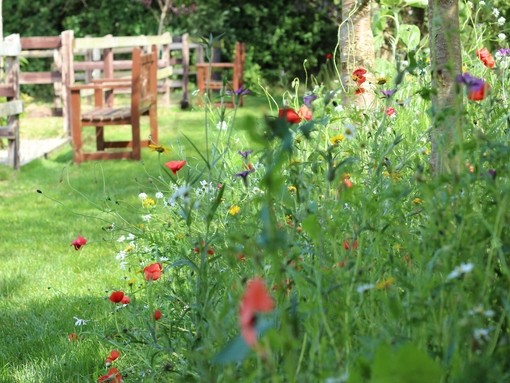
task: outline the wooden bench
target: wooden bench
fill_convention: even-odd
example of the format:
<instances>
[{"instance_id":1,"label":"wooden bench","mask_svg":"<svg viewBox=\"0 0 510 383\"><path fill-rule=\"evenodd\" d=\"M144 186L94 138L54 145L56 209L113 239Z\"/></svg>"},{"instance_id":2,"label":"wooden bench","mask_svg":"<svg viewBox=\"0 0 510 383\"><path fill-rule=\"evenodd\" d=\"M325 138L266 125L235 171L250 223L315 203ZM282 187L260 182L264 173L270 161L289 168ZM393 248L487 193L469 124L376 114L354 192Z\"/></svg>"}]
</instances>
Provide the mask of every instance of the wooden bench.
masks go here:
<instances>
[{"instance_id":1,"label":"wooden bench","mask_svg":"<svg viewBox=\"0 0 510 383\"><path fill-rule=\"evenodd\" d=\"M2 58L3 66L0 70L2 79L0 82L0 97L5 97L7 101L0 104L0 119L5 122L0 128L0 139L6 138L8 142L7 164L17 170L20 166L20 135L19 131L20 125L19 120L19 116L23 111L23 104L19 97L19 57L21 50L21 45L19 35L9 35L0 45L0 55Z\"/></svg>"},{"instance_id":2,"label":"wooden bench","mask_svg":"<svg viewBox=\"0 0 510 383\"><path fill-rule=\"evenodd\" d=\"M234 58L233 62L220 62L200 63L196 65L197 69L197 87L202 98L206 94L210 95L210 91L221 91L226 90L233 92L239 91L243 84L243 76L245 57L245 44L237 41L235 48ZM234 107L234 101L224 101L224 105L230 107ZM220 79L215 81L213 74L218 74ZM202 100L199 96L197 104L202 105ZM240 98L240 105L242 105L242 98Z\"/></svg>"},{"instance_id":3,"label":"wooden bench","mask_svg":"<svg viewBox=\"0 0 510 383\"><path fill-rule=\"evenodd\" d=\"M151 141L156 142L158 138L157 115L157 48L153 45L151 53L143 54L141 48L134 48L132 55L131 79L108 79L96 80L88 84L70 86L71 98L71 122L74 151L74 160L77 164L87 160L123 159L141 160L141 146L147 146ZM110 125L131 125L131 140L105 140L104 127ZM130 105L122 107L110 106L104 101L115 94L115 92L126 88L130 88ZM96 151L85 152L83 142L83 129L87 126L94 126L96 130L95 138L96 142ZM82 111L81 98L81 90L94 90L94 109L90 111ZM143 115L149 116L150 138L142 142L140 138L140 123Z\"/></svg>"}]
</instances>

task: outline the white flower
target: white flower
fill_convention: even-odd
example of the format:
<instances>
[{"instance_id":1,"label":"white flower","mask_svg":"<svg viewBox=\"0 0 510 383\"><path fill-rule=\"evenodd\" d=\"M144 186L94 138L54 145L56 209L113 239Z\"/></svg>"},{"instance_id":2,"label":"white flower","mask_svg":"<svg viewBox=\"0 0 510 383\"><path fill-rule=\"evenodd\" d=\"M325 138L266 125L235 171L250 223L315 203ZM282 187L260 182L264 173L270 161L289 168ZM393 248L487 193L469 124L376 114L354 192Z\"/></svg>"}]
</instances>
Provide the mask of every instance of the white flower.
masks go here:
<instances>
[{"instance_id":1,"label":"white flower","mask_svg":"<svg viewBox=\"0 0 510 383\"><path fill-rule=\"evenodd\" d=\"M123 235L121 236L117 239L117 243L118 242L120 243L125 241L126 239L127 238Z\"/></svg>"},{"instance_id":2,"label":"white flower","mask_svg":"<svg viewBox=\"0 0 510 383\"><path fill-rule=\"evenodd\" d=\"M155 194L155 198L158 199L163 199L164 197L163 193L162 192L158 192Z\"/></svg>"},{"instance_id":3,"label":"white flower","mask_svg":"<svg viewBox=\"0 0 510 383\"><path fill-rule=\"evenodd\" d=\"M141 217L144 222L148 222L152 219L152 215L150 214L145 214L147 215L142 215Z\"/></svg>"},{"instance_id":4,"label":"white flower","mask_svg":"<svg viewBox=\"0 0 510 383\"><path fill-rule=\"evenodd\" d=\"M88 321L91 321L89 320L81 319L75 316L72 317L75 319L75 326L81 326L86 325Z\"/></svg>"},{"instance_id":5,"label":"white flower","mask_svg":"<svg viewBox=\"0 0 510 383\"><path fill-rule=\"evenodd\" d=\"M121 261L125 259L127 255L126 251L119 251L116 256L115 259Z\"/></svg>"},{"instance_id":6,"label":"white flower","mask_svg":"<svg viewBox=\"0 0 510 383\"><path fill-rule=\"evenodd\" d=\"M355 136L356 132L356 126L348 123L346 123L344 129L344 137L349 140L353 140Z\"/></svg>"},{"instance_id":7,"label":"white flower","mask_svg":"<svg viewBox=\"0 0 510 383\"><path fill-rule=\"evenodd\" d=\"M340 105L337 105L334 109L335 112L340 113L344 111L344 110L343 106L339 104Z\"/></svg>"},{"instance_id":8,"label":"white flower","mask_svg":"<svg viewBox=\"0 0 510 383\"><path fill-rule=\"evenodd\" d=\"M496 18L499 17L500 13L498 9L496 8L494 8L492 12L492 13Z\"/></svg>"},{"instance_id":9,"label":"white flower","mask_svg":"<svg viewBox=\"0 0 510 383\"><path fill-rule=\"evenodd\" d=\"M481 0L479 3L480 6L484 6L486 4L485 1Z\"/></svg>"},{"instance_id":10,"label":"white flower","mask_svg":"<svg viewBox=\"0 0 510 383\"><path fill-rule=\"evenodd\" d=\"M227 130L228 128L228 124L224 121L219 121L216 126L217 129L221 131Z\"/></svg>"},{"instance_id":11,"label":"white flower","mask_svg":"<svg viewBox=\"0 0 510 383\"><path fill-rule=\"evenodd\" d=\"M500 33L498 34L498 38L501 42L502 41L506 40L506 35L504 33Z\"/></svg>"},{"instance_id":12,"label":"white flower","mask_svg":"<svg viewBox=\"0 0 510 383\"><path fill-rule=\"evenodd\" d=\"M365 292L366 291L373 289L376 286L373 284L364 284L360 285L356 288L357 292L361 294Z\"/></svg>"},{"instance_id":13,"label":"white flower","mask_svg":"<svg viewBox=\"0 0 510 383\"><path fill-rule=\"evenodd\" d=\"M141 192L138 196L139 199L143 201L144 200L148 197L147 194L142 192L142 194Z\"/></svg>"},{"instance_id":14,"label":"white flower","mask_svg":"<svg viewBox=\"0 0 510 383\"><path fill-rule=\"evenodd\" d=\"M486 310L483 308L484 307L480 305L468 311L469 315L473 316L478 314L482 315L487 318L491 318L494 317L495 313L494 311L490 309Z\"/></svg>"},{"instance_id":15,"label":"white flower","mask_svg":"<svg viewBox=\"0 0 510 383\"><path fill-rule=\"evenodd\" d=\"M461 265L457 266L447 277L448 280L452 279L457 278L472 271L474 267L474 264L470 263L461 263Z\"/></svg>"},{"instance_id":16,"label":"white flower","mask_svg":"<svg viewBox=\"0 0 510 383\"><path fill-rule=\"evenodd\" d=\"M473 3L470 1L469 1L466 3L468 7L472 9L473 7Z\"/></svg>"},{"instance_id":17,"label":"white flower","mask_svg":"<svg viewBox=\"0 0 510 383\"><path fill-rule=\"evenodd\" d=\"M506 20L504 17L500 17L499 19L498 17L497 23L499 26L503 26L505 24Z\"/></svg>"},{"instance_id":18,"label":"white flower","mask_svg":"<svg viewBox=\"0 0 510 383\"><path fill-rule=\"evenodd\" d=\"M179 199L181 199L186 203L190 202L189 201L189 194L190 188L186 185L182 185L184 186L179 187L176 191L170 198L167 203L171 206L174 206L176 201Z\"/></svg>"},{"instance_id":19,"label":"white flower","mask_svg":"<svg viewBox=\"0 0 510 383\"><path fill-rule=\"evenodd\" d=\"M489 339L489 336L490 330L485 328L475 328L473 331L473 336L477 341L481 342L485 341Z\"/></svg>"}]
</instances>

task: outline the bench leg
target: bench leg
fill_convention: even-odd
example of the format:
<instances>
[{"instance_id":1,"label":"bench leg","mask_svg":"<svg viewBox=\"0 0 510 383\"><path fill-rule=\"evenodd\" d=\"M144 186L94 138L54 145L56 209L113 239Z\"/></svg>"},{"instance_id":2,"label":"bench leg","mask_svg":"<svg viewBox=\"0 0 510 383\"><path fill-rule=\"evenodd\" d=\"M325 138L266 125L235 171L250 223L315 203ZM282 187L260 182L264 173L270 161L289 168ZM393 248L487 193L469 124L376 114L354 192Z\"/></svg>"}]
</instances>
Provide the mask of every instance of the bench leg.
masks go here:
<instances>
[{"instance_id":1,"label":"bench leg","mask_svg":"<svg viewBox=\"0 0 510 383\"><path fill-rule=\"evenodd\" d=\"M102 126L96 126L96 147L97 151L103 151L105 150L104 133L104 127Z\"/></svg>"}]
</instances>

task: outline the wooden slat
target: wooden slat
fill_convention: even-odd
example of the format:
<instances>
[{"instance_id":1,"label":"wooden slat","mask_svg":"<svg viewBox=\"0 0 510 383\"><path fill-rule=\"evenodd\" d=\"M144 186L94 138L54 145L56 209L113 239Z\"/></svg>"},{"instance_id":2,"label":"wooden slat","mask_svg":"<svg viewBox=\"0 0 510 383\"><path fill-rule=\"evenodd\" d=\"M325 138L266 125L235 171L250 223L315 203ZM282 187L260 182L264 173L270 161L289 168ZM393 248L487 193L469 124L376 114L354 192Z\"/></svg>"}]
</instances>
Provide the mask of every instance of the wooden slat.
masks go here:
<instances>
[{"instance_id":1,"label":"wooden slat","mask_svg":"<svg viewBox=\"0 0 510 383\"><path fill-rule=\"evenodd\" d=\"M24 37L20 39L21 43L22 49L26 50L33 49L59 49L62 45L60 36L34 36L32 37Z\"/></svg>"},{"instance_id":2,"label":"wooden slat","mask_svg":"<svg viewBox=\"0 0 510 383\"><path fill-rule=\"evenodd\" d=\"M21 72L19 78L19 84L51 84L62 81L62 76L60 72L52 71L54 72Z\"/></svg>"},{"instance_id":3,"label":"wooden slat","mask_svg":"<svg viewBox=\"0 0 510 383\"><path fill-rule=\"evenodd\" d=\"M167 68L159 69L157 72L157 77L158 81L160 79L166 78L170 76L175 73L172 67L165 67Z\"/></svg>"},{"instance_id":4,"label":"wooden slat","mask_svg":"<svg viewBox=\"0 0 510 383\"><path fill-rule=\"evenodd\" d=\"M116 37L112 36L80 38L75 39L75 49L76 51L92 49L98 49L117 48L139 46L161 45L170 44L172 40L170 33L166 33L158 36L126 36Z\"/></svg>"},{"instance_id":5,"label":"wooden slat","mask_svg":"<svg viewBox=\"0 0 510 383\"><path fill-rule=\"evenodd\" d=\"M21 50L21 45L19 40L19 36L18 34L14 34L6 37L2 43L0 40L0 56L17 56L20 54Z\"/></svg>"},{"instance_id":6,"label":"wooden slat","mask_svg":"<svg viewBox=\"0 0 510 383\"><path fill-rule=\"evenodd\" d=\"M0 97L8 97L13 98L15 95L15 91L12 86L13 85L0 85Z\"/></svg>"},{"instance_id":7,"label":"wooden slat","mask_svg":"<svg viewBox=\"0 0 510 383\"><path fill-rule=\"evenodd\" d=\"M14 132L11 128L3 126L0 126L0 138L13 139L16 137Z\"/></svg>"},{"instance_id":8,"label":"wooden slat","mask_svg":"<svg viewBox=\"0 0 510 383\"><path fill-rule=\"evenodd\" d=\"M23 111L23 102L20 100L16 100L7 102L3 103L0 103L0 117L11 116L21 114Z\"/></svg>"}]
</instances>

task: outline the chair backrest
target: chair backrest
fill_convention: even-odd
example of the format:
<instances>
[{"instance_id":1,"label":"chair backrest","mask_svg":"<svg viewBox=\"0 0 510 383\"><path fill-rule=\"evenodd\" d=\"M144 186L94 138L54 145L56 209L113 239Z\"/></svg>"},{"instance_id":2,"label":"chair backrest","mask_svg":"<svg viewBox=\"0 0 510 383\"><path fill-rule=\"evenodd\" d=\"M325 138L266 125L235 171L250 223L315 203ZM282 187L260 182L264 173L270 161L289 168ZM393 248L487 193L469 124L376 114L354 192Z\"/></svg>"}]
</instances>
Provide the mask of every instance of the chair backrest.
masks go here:
<instances>
[{"instance_id":1,"label":"chair backrest","mask_svg":"<svg viewBox=\"0 0 510 383\"><path fill-rule=\"evenodd\" d=\"M134 48L132 58L132 91L131 106L132 114L146 111L151 107L157 103L157 47L153 45L151 52L143 55L140 48Z\"/></svg>"},{"instance_id":2,"label":"chair backrest","mask_svg":"<svg viewBox=\"0 0 510 383\"><path fill-rule=\"evenodd\" d=\"M245 60L245 44L241 42L236 42L235 49L233 77L233 81L232 86L237 91L243 84L243 75Z\"/></svg>"}]
</instances>

